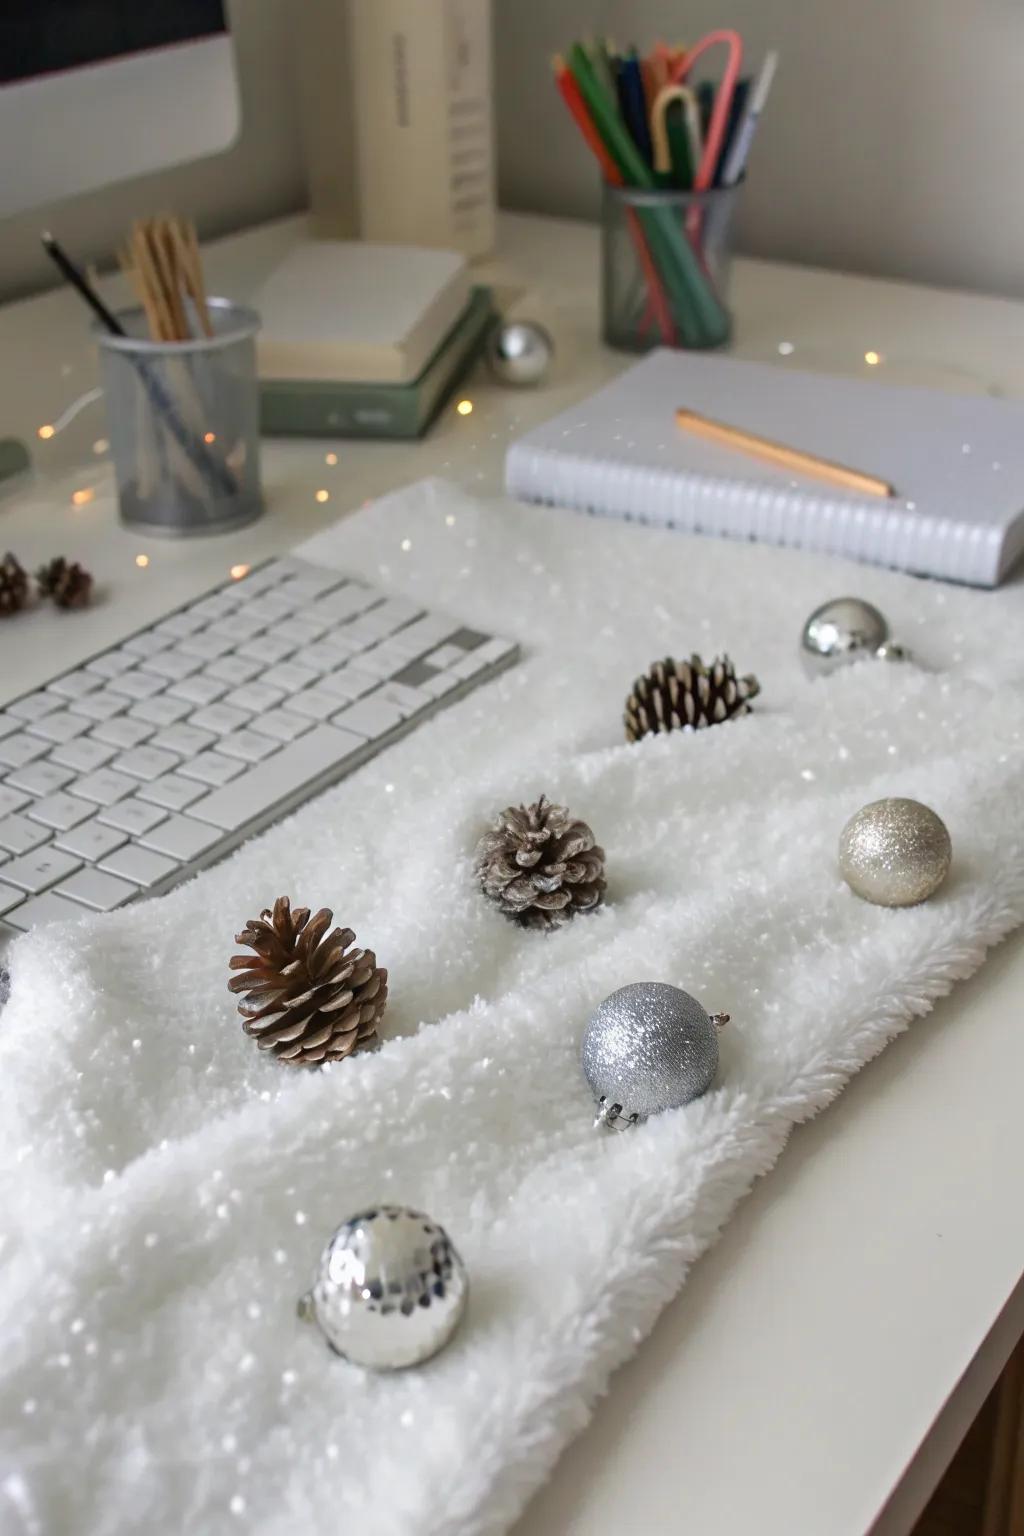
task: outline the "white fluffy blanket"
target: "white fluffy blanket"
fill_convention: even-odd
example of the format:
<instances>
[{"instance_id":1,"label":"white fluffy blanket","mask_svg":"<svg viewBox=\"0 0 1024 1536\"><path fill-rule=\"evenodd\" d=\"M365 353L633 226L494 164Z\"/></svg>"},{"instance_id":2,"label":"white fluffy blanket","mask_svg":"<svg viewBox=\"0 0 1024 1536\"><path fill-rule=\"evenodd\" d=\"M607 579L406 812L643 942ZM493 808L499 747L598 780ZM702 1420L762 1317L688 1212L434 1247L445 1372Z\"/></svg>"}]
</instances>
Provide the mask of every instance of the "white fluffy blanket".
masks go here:
<instances>
[{"instance_id":1,"label":"white fluffy blanket","mask_svg":"<svg viewBox=\"0 0 1024 1536\"><path fill-rule=\"evenodd\" d=\"M0 1022L0 1330L0 1530L52 1536L250 1532L263 1536L478 1536L505 1531L587 1416L614 1367L633 1351L755 1178L774 1164L793 1125L829 1104L849 1077L1024 918L1024 853L1021 842L1024 626L1019 587L981 595L781 550L692 538L505 503L478 504L435 482L387 499L316 538L307 553L522 640L526 660L186 887L123 913L29 935L13 947L14 995ZM453 1344L424 1369L377 1377L345 1365L294 1314L323 1241L347 1213L381 1199L421 1206L449 1229L472 1274L471 1308ZM282 891L309 906L330 905L391 971L384 1049L323 1074L303 1075L266 1061L243 1035L225 984L234 931ZM642 978L674 981L730 1015L717 1086L702 1100L619 1137L596 1134L577 1050L588 1012L610 990ZM498 808L544 791L589 821L608 852L608 906L548 938L507 925L474 891L470 856L480 828ZM922 797L947 820L956 853L952 878L929 905L892 912L856 900L836 873L837 833L855 808L886 793ZM702 733L624 745L619 712L631 679L659 654L721 649L763 682L755 715ZM850 589L876 600L930 668L876 664L807 684L795 660L801 621L821 600Z\"/></svg>"}]
</instances>

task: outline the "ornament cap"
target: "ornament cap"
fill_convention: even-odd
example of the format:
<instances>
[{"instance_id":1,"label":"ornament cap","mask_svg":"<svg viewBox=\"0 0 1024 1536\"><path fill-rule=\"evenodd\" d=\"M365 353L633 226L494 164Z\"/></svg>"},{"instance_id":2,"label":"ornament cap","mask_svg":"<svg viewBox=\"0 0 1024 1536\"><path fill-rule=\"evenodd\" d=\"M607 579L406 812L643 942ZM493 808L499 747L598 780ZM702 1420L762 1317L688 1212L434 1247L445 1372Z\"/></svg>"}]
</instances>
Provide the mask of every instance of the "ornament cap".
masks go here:
<instances>
[{"instance_id":1,"label":"ornament cap","mask_svg":"<svg viewBox=\"0 0 1024 1536\"><path fill-rule=\"evenodd\" d=\"M721 1012L708 1015L711 1021L717 1028L722 1028L730 1022L731 1015L727 1013Z\"/></svg>"}]
</instances>

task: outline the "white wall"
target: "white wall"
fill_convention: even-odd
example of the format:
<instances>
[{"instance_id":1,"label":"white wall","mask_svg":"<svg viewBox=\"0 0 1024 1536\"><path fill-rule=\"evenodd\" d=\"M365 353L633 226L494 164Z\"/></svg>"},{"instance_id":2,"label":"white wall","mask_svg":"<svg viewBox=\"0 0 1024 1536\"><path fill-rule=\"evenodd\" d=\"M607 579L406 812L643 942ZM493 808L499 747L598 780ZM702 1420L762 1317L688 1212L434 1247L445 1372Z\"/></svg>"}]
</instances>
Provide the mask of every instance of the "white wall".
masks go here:
<instances>
[{"instance_id":1,"label":"white wall","mask_svg":"<svg viewBox=\"0 0 1024 1536\"><path fill-rule=\"evenodd\" d=\"M26 213L0 223L0 295L5 298L53 284L56 275L39 247L39 230L48 226L80 260L107 259L126 234L132 218L169 209L193 216L206 237L303 206L305 194L297 94L293 78L292 33L310 0L235 0L230 8L237 51L243 122L239 142L224 154Z\"/></svg>"},{"instance_id":2,"label":"white wall","mask_svg":"<svg viewBox=\"0 0 1024 1536\"><path fill-rule=\"evenodd\" d=\"M622 44L646 45L658 38L693 40L714 26L738 25L756 62L768 46L779 46L783 58L751 166L740 229L741 245L757 254L1024 296L1024 7L1019 0L495 0L501 197L506 206L596 217L597 193L593 164L552 85L550 59L577 37L606 31Z\"/></svg>"}]
</instances>

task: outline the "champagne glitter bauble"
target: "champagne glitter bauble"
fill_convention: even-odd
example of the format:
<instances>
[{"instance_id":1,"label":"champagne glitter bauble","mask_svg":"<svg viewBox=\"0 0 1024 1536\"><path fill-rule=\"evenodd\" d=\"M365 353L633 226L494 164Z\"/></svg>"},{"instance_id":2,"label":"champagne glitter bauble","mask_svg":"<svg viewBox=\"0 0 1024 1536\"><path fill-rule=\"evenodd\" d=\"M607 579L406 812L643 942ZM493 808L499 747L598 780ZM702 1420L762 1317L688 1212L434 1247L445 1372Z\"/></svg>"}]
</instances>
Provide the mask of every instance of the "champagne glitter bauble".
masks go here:
<instances>
[{"instance_id":1,"label":"champagne glitter bauble","mask_svg":"<svg viewBox=\"0 0 1024 1536\"><path fill-rule=\"evenodd\" d=\"M717 1028L728 1021L728 1014L709 1015L698 1001L681 989L665 983L649 982L629 984L606 997L589 1019L581 1047L582 1068L599 1107L595 1123L623 1129L664 1110L681 1106L705 1093L715 1077L719 1058Z\"/></svg>"},{"instance_id":2,"label":"champagne glitter bauble","mask_svg":"<svg viewBox=\"0 0 1024 1536\"><path fill-rule=\"evenodd\" d=\"M316 1321L333 1350L353 1363L375 1370L399 1369L425 1362L447 1343L465 1312L469 1284L463 1263L443 1228L420 1213L404 1207L380 1206L356 1214L341 1225L322 1252L312 1290L299 1303L300 1317Z\"/></svg>"},{"instance_id":3,"label":"champagne glitter bauble","mask_svg":"<svg viewBox=\"0 0 1024 1536\"><path fill-rule=\"evenodd\" d=\"M908 660L907 650L892 641L887 620L873 605L859 598L843 597L824 603L810 615L803 628L800 646L801 659L805 672L812 677L829 674L839 668L863 659Z\"/></svg>"},{"instance_id":4,"label":"champagne glitter bauble","mask_svg":"<svg viewBox=\"0 0 1024 1536\"><path fill-rule=\"evenodd\" d=\"M840 837L839 860L842 876L856 894L875 904L895 907L913 905L928 899L944 881L950 866L952 853L949 832L940 817L926 805L912 799L887 798L866 805L849 820Z\"/></svg>"}]
</instances>

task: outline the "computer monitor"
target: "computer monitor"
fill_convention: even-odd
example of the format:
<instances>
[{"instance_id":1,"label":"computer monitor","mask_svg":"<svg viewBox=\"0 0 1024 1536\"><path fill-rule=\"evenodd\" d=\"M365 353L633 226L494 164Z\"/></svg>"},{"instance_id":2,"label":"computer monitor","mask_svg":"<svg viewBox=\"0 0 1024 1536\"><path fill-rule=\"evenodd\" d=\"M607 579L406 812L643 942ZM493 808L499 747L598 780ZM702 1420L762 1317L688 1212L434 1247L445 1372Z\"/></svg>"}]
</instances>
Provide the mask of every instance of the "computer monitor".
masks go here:
<instances>
[{"instance_id":1,"label":"computer monitor","mask_svg":"<svg viewBox=\"0 0 1024 1536\"><path fill-rule=\"evenodd\" d=\"M0 217L225 150L238 134L240 115L232 45L223 0L0 0Z\"/></svg>"}]
</instances>

